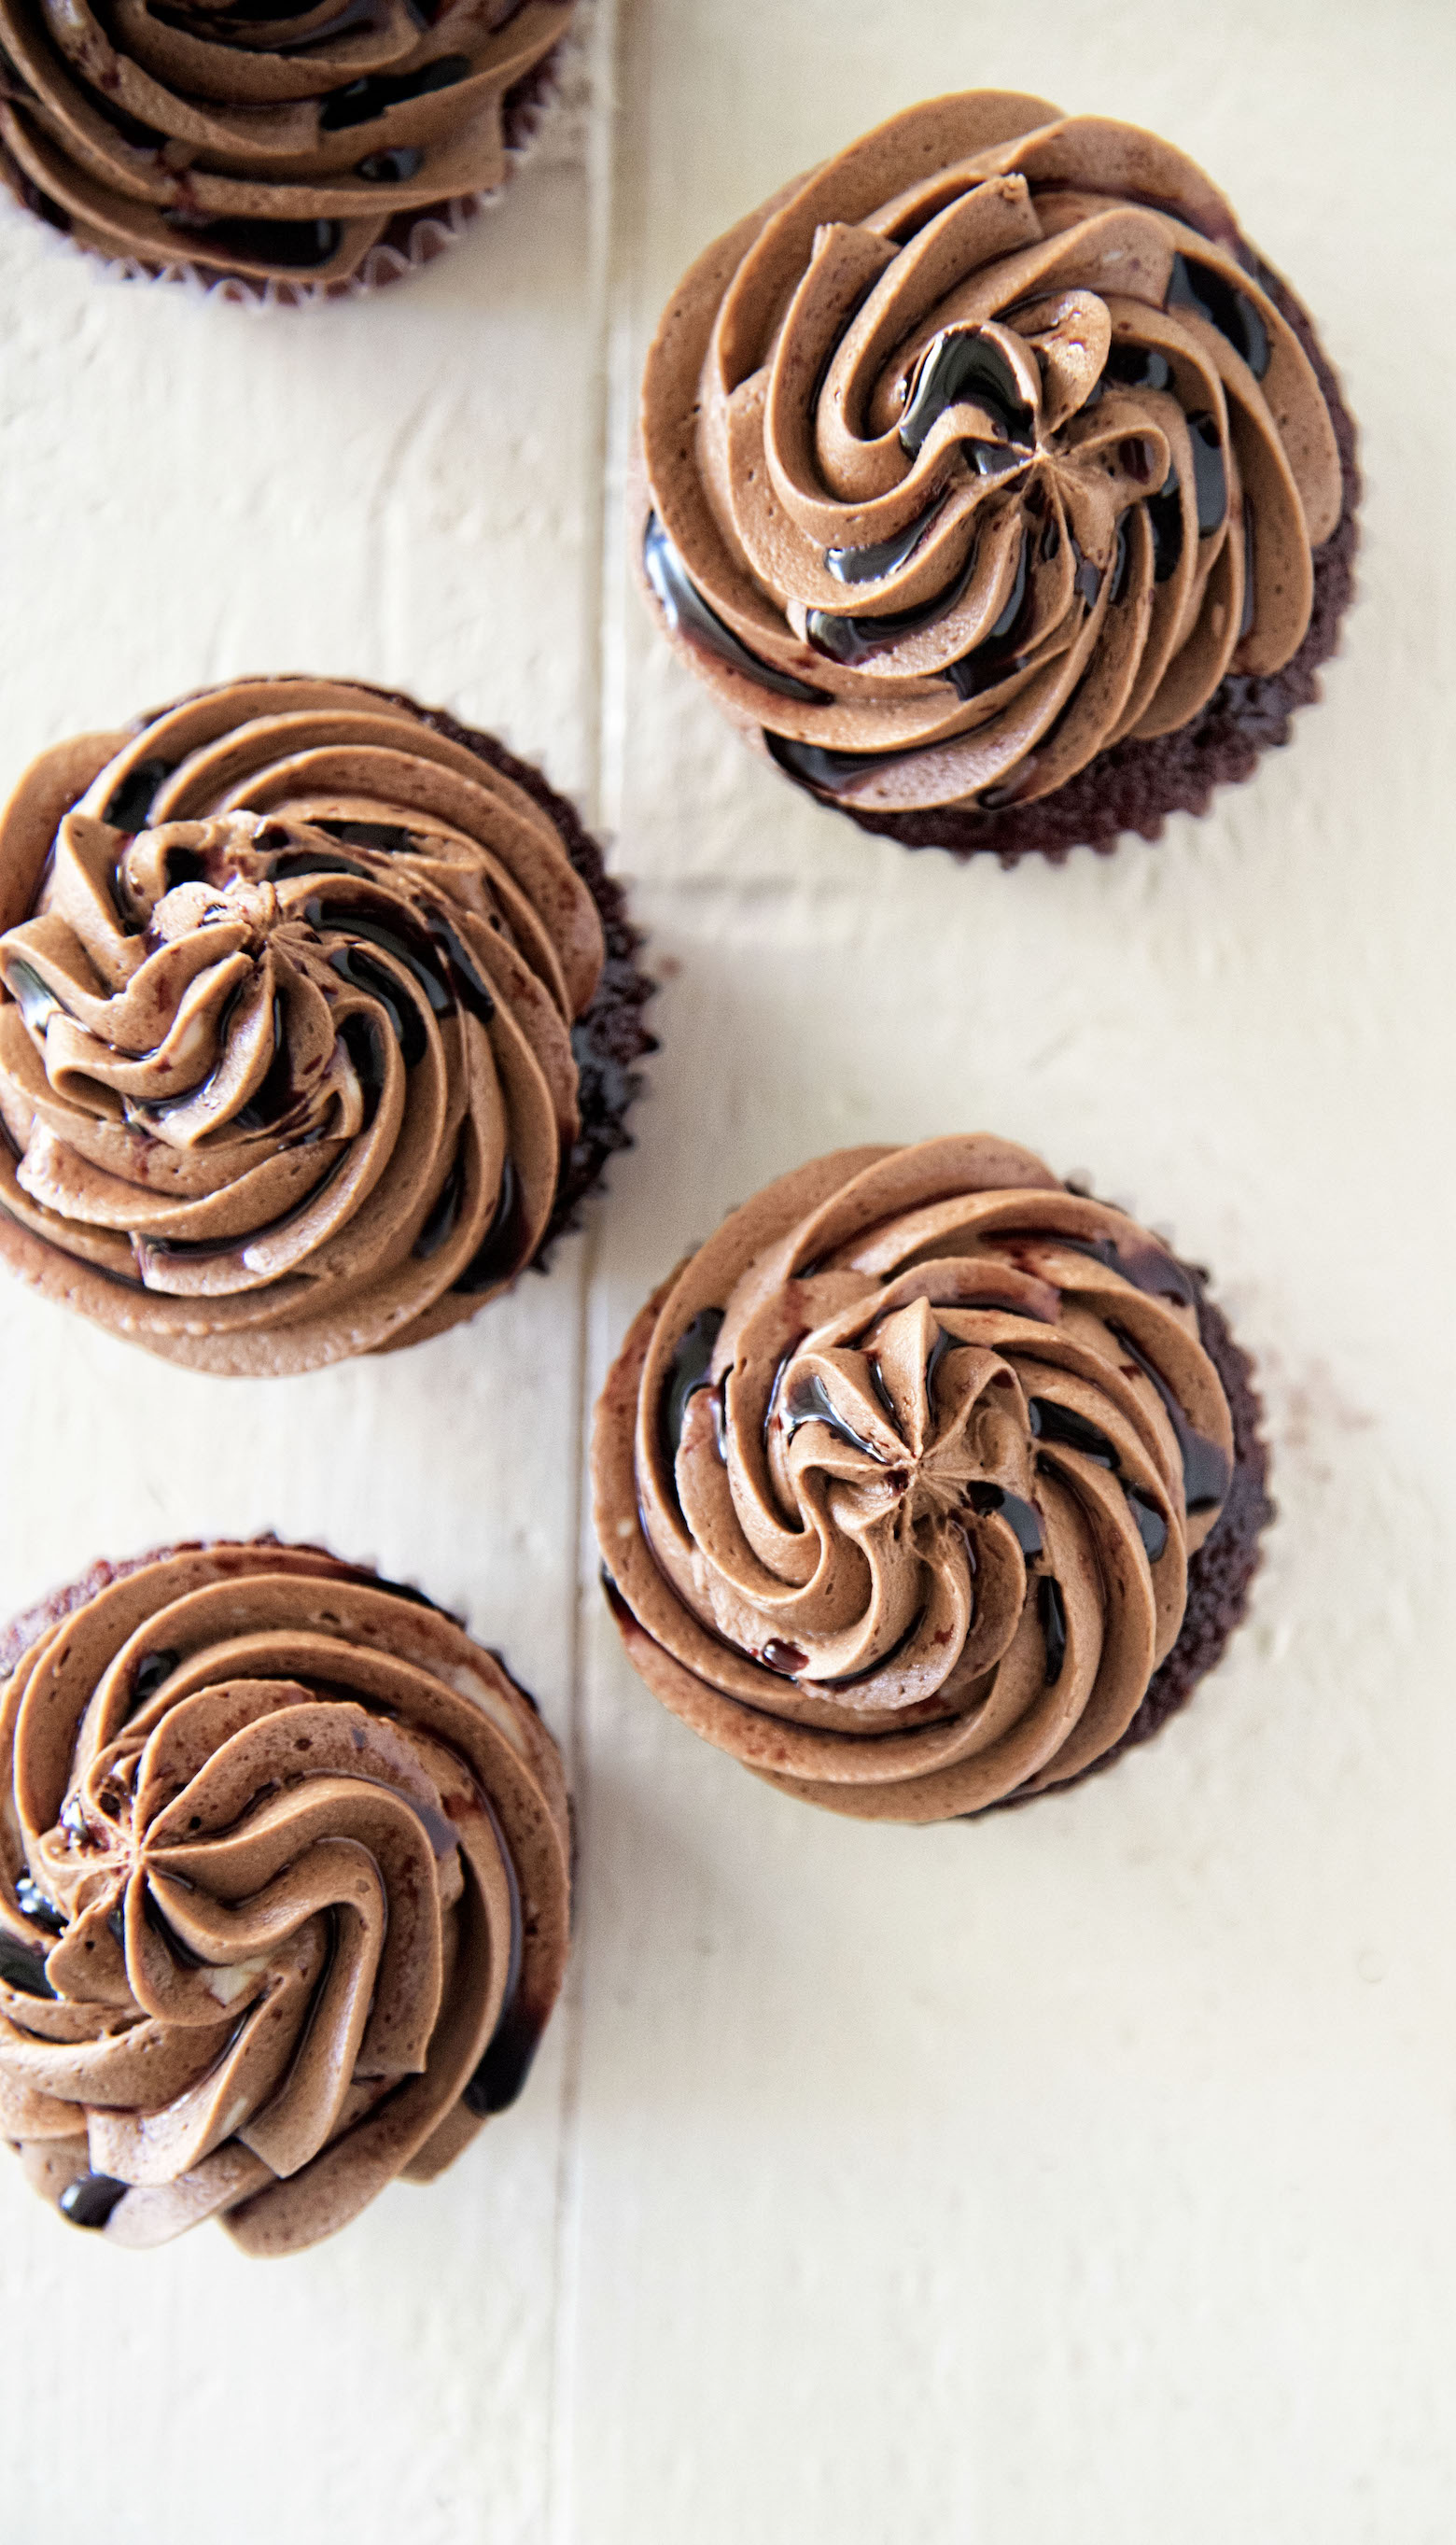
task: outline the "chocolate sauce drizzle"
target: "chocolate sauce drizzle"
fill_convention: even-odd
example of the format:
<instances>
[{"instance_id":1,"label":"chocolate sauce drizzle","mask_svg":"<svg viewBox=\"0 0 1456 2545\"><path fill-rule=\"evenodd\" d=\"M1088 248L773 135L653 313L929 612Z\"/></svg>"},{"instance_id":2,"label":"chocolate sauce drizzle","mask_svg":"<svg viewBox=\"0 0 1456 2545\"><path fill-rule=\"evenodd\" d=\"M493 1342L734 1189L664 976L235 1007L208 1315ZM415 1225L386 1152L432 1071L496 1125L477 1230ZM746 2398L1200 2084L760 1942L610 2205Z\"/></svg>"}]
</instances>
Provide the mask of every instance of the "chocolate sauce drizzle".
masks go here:
<instances>
[{"instance_id":1,"label":"chocolate sauce drizzle","mask_svg":"<svg viewBox=\"0 0 1456 2545\"><path fill-rule=\"evenodd\" d=\"M995 1515L1004 1519L1012 1531L1024 1559L1028 1564L1044 1552L1044 1538L1039 1515L1031 1502L989 1481L977 1481L968 1486L967 1499L973 1511L981 1515Z\"/></svg>"},{"instance_id":2,"label":"chocolate sauce drizzle","mask_svg":"<svg viewBox=\"0 0 1456 2545\"><path fill-rule=\"evenodd\" d=\"M776 670L748 648L709 606L690 579L684 562L655 513L649 514L643 537L642 566L670 627L771 692L805 704L828 703L831 694Z\"/></svg>"},{"instance_id":3,"label":"chocolate sauce drizzle","mask_svg":"<svg viewBox=\"0 0 1456 2545\"><path fill-rule=\"evenodd\" d=\"M57 2204L60 2212L74 2227L92 2230L103 2230L130 2186L116 2178L93 2173L87 2173L77 2177L61 2191Z\"/></svg>"},{"instance_id":4,"label":"chocolate sauce drizzle","mask_svg":"<svg viewBox=\"0 0 1456 2545\"><path fill-rule=\"evenodd\" d=\"M986 412L1005 437L1003 444L969 440L966 445L981 474L995 474L1023 463L1031 454L1035 429L1033 412L1022 398L1015 375L999 345L979 332L946 331L927 348L909 391L899 430L900 443L910 456L918 455L935 423L949 407L971 403Z\"/></svg>"},{"instance_id":5,"label":"chocolate sauce drizzle","mask_svg":"<svg viewBox=\"0 0 1456 2545\"><path fill-rule=\"evenodd\" d=\"M907 529L880 543L827 549L823 559L828 572L842 582L854 584L884 579L909 563L942 510L948 490L942 489Z\"/></svg>"},{"instance_id":6,"label":"chocolate sauce drizzle","mask_svg":"<svg viewBox=\"0 0 1456 2545\"><path fill-rule=\"evenodd\" d=\"M1054 1685L1060 1679L1065 1662L1068 1638L1065 1601L1061 1586L1051 1574L1044 1574L1037 1579L1037 1611L1045 1647L1045 1684Z\"/></svg>"},{"instance_id":7,"label":"chocolate sauce drizzle","mask_svg":"<svg viewBox=\"0 0 1456 2545\"><path fill-rule=\"evenodd\" d=\"M710 1307L699 1312L686 1327L674 1351L660 1404L659 1423L660 1444L669 1479L673 1477L688 1403L696 1392L711 1385L710 1365L724 1319L724 1311Z\"/></svg>"},{"instance_id":8,"label":"chocolate sauce drizzle","mask_svg":"<svg viewBox=\"0 0 1456 2545\"><path fill-rule=\"evenodd\" d=\"M1175 252L1164 304L1166 308L1186 307L1212 324L1242 358L1256 380L1263 379L1272 355L1269 334L1262 315L1250 296L1213 268Z\"/></svg>"}]
</instances>

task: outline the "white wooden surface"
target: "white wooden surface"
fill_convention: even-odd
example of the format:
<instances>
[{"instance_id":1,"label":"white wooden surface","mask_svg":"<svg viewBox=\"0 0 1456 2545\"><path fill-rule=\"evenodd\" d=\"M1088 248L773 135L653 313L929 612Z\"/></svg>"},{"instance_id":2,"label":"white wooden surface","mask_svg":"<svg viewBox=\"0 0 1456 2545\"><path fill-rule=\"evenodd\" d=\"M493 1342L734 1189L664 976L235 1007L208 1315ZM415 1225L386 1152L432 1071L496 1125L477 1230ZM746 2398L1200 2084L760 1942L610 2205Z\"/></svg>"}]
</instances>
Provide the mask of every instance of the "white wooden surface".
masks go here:
<instances>
[{"instance_id":1,"label":"white wooden surface","mask_svg":"<svg viewBox=\"0 0 1456 2545\"><path fill-rule=\"evenodd\" d=\"M1451 948L1456 867L1448 771L1453 639L1452 16L1442 0L1042 3L1033 13L965 0L597 0L594 102L448 260L363 305L258 319L161 287L111 287L28 221L0 221L0 782L45 742L233 671L305 667L388 680L505 732L605 825L656 943L665 1054L608 1202L552 1272L478 1324L411 1354L291 1383L218 1383L170 1370L11 1290L0 1300L0 1604L16 1606L92 1557L191 1531L278 1525L420 1579L506 1650L570 1747L585 1846L572 1993L526 2098L436 2190L395 2190L339 2243L278 2268L243 2261L216 2232L136 2260L64 2230L0 2169L0 2545L1446 2545L1456 2514L1456 2012L1453 2009ZM1316 312L1365 431L1361 595L1323 704L1252 784L1151 848L1007 876L874 844L749 762L644 622L621 568L615 502L639 361L658 306L692 251L790 173L919 94L974 83L1022 87L1160 126L1205 161ZM751 1782L654 1708L600 1612L580 1495L586 1408L640 1292L725 1207L793 1160L846 1140L984 1124L1085 1168L1210 1264L1264 1370L1281 1513L1249 1630L1188 1716L1103 1782L986 1827L901 1833L824 1820Z\"/></svg>"}]
</instances>

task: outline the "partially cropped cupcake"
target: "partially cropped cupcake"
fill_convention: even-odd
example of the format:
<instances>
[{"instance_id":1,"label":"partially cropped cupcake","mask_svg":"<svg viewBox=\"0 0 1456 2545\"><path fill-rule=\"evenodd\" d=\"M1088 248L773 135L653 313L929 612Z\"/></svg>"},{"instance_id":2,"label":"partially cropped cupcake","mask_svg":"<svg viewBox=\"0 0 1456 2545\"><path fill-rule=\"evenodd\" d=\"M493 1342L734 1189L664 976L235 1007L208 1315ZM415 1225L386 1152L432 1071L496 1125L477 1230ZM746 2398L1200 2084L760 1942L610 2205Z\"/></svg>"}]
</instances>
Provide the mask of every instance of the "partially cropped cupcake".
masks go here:
<instances>
[{"instance_id":1,"label":"partially cropped cupcake","mask_svg":"<svg viewBox=\"0 0 1456 2545\"><path fill-rule=\"evenodd\" d=\"M119 732L59 744L33 765L0 820L0 1260L50 1296L168 1358L219 1373L282 1374L425 1339L467 1317L546 1252L626 1133L648 994L620 894L570 805L496 742L404 699L351 684L295 678L225 683Z\"/></svg>"},{"instance_id":2,"label":"partially cropped cupcake","mask_svg":"<svg viewBox=\"0 0 1456 2545\"><path fill-rule=\"evenodd\" d=\"M521 2090L565 1971L570 1912L570 1815L559 1755L534 1706L498 1661L418 1594L309 1548L270 1540L180 1547L94 1571L13 1625L0 1648L0 2127L35 2188L72 2223L128 2248L159 2244L214 2216L250 2254L296 2252L345 2226L393 2180L432 2181Z\"/></svg>"},{"instance_id":3,"label":"partially cropped cupcake","mask_svg":"<svg viewBox=\"0 0 1456 2545\"><path fill-rule=\"evenodd\" d=\"M1065 118L1045 100L987 92L938 99L905 113L776 196L704 253L673 294L645 368L633 547L651 602L677 648L755 747L818 799L910 846L1060 856L1079 842L1108 849L1124 828L1155 837L1170 810L1203 811L1217 782L1244 778L1316 689L1350 592L1357 493L1353 429L1304 310L1240 233L1232 208L1194 162L1156 135L1101 118Z\"/></svg>"},{"instance_id":4,"label":"partially cropped cupcake","mask_svg":"<svg viewBox=\"0 0 1456 2545\"><path fill-rule=\"evenodd\" d=\"M968 1816L1077 1780L1154 1732L1213 1666L1243 1612L1269 1508L1250 1364L1196 1272L1121 1211L1058 1181L1034 1155L984 1134L835 1153L788 1174L735 1212L642 1309L598 1407L593 1458L597 1523L610 1603L633 1664L657 1697L704 1738L788 1793L848 1816L922 1823Z\"/></svg>"},{"instance_id":5,"label":"partially cropped cupcake","mask_svg":"<svg viewBox=\"0 0 1456 2545\"><path fill-rule=\"evenodd\" d=\"M538 123L574 0L422 0L218 1L123 0L100 17L83 7L0 8L0 178L28 208L95 254L151 273L189 269L210 283L226 279L255 296L293 297L386 281L426 259L472 207L499 189Z\"/></svg>"}]
</instances>

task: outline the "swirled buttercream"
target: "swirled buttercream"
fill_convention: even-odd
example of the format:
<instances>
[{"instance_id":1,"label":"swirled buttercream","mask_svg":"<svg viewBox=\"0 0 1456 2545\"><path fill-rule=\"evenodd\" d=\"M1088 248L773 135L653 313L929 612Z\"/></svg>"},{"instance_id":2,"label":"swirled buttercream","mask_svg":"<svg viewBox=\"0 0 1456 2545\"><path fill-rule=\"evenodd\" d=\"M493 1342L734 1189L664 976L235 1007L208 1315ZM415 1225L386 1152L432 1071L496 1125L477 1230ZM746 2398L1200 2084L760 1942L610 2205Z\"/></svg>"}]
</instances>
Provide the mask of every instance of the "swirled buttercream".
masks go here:
<instances>
[{"instance_id":1,"label":"swirled buttercream","mask_svg":"<svg viewBox=\"0 0 1456 2545\"><path fill-rule=\"evenodd\" d=\"M86 0L0 0L0 172L26 204L95 252L160 269L182 263L259 284L336 286L347 283L400 217L494 190L505 180L510 100L558 44L572 14L569 0L322 0L312 8L292 0L121 0L95 12Z\"/></svg>"},{"instance_id":2,"label":"swirled buttercream","mask_svg":"<svg viewBox=\"0 0 1456 2545\"><path fill-rule=\"evenodd\" d=\"M963 1816L1080 1775L1122 1742L1184 1627L1190 1561L1218 1527L1235 1476L1235 1432L1221 1376L1201 1339L1198 1280L1127 1214L1063 1185L1027 1151L979 1135L841 1152L791 1172L737 1211L642 1310L599 1405L594 1451L597 1525L613 1608L633 1662L653 1692L697 1732L787 1791L839 1812L916 1822ZM1221 1608L1217 1645L1240 1610L1252 1559Z\"/></svg>"},{"instance_id":3,"label":"swirled buttercream","mask_svg":"<svg viewBox=\"0 0 1456 2545\"><path fill-rule=\"evenodd\" d=\"M1066 118L1037 98L975 92L911 109L794 184L707 250L674 293L645 367L637 534L643 578L675 642L734 719L796 780L852 810L1028 803L1052 793L1112 744L1167 735L1198 715L1228 675L1264 676L1290 662L1311 622L1314 554L1341 518L1341 465L1330 412L1301 340L1254 271L1224 199L1189 158L1152 134L1100 118Z\"/></svg>"},{"instance_id":4,"label":"swirled buttercream","mask_svg":"<svg viewBox=\"0 0 1456 2545\"><path fill-rule=\"evenodd\" d=\"M197 696L131 730L61 745L34 764L0 822L0 1252L23 1273L110 1327L169 1357L218 1371L291 1371L441 1332L513 1278L541 1246L582 1118L573 1035L603 977L604 923L556 826L533 798L416 709L350 685L299 679L234 683Z\"/></svg>"},{"instance_id":5,"label":"swirled buttercream","mask_svg":"<svg viewBox=\"0 0 1456 2545\"><path fill-rule=\"evenodd\" d=\"M415 1595L321 1553L266 1541L181 1548L96 1572L11 1630L0 1707L0 2126L34 2185L70 2219L127 2247L158 2244L214 2215L251 2254L292 2252L342 2228L396 2176L430 2181L520 2090L561 1982L569 1924L569 1815L559 1757L531 1702L457 1624Z\"/></svg>"}]
</instances>

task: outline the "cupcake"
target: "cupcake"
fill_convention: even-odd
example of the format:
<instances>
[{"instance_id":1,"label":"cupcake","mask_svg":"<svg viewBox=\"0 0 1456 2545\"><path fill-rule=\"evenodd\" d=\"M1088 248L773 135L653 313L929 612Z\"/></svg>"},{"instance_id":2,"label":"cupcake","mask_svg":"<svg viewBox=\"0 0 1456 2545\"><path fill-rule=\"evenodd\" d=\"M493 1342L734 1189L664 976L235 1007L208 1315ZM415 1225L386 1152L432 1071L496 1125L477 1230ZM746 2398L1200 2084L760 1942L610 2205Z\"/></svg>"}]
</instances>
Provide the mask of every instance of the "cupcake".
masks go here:
<instances>
[{"instance_id":1,"label":"cupcake","mask_svg":"<svg viewBox=\"0 0 1456 2545\"><path fill-rule=\"evenodd\" d=\"M32 765L0 821L0 1259L44 1293L167 1358L218 1373L283 1374L421 1340L465 1319L548 1249L626 1133L647 995L621 897L570 805L496 742L404 698L344 682L284 678L224 683L119 732L59 744Z\"/></svg>"},{"instance_id":2,"label":"cupcake","mask_svg":"<svg viewBox=\"0 0 1456 2545\"><path fill-rule=\"evenodd\" d=\"M1251 1366L1195 1271L1126 1214L1058 1180L1027 1151L984 1134L840 1152L798 1168L741 1206L651 1299L633 1324L598 1408L593 1456L596 1516L609 1601L633 1664L654 1693L696 1732L788 1794L852 1817L924 1823L970 1816L1087 1776L1158 1729L1216 1662L1243 1611L1269 1507Z\"/></svg>"},{"instance_id":3,"label":"cupcake","mask_svg":"<svg viewBox=\"0 0 1456 2545\"><path fill-rule=\"evenodd\" d=\"M129 2247L153 2246L216 2216L249 2254L294 2252L341 2229L395 2178L432 2181L520 2091L560 1985L568 1947L570 1825L560 1757L533 1704L498 1661L419 1594L321 1552L265 1538L246 1544L187 1545L95 1569L8 1629L0 1693L0 2127L34 2187L72 2223Z\"/></svg>"},{"instance_id":4,"label":"cupcake","mask_svg":"<svg viewBox=\"0 0 1456 2545\"><path fill-rule=\"evenodd\" d=\"M816 798L907 846L1061 855L1078 842L1108 849L1124 828L1155 838L1170 810L1202 811L1219 781L1245 778L1316 689L1350 592L1357 493L1353 429L1304 310L1241 234L1229 205L1190 159L1151 133L1015 95L974 92L915 107L787 188L705 252L675 291L646 363L631 538L658 620L754 748Z\"/></svg>"},{"instance_id":5,"label":"cupcake","mask_svg":"<svg viewBox=\"0 0 1456 2545\"><path fill-rule=\"evenodd\" d=\"M538 121L573 0L446 0L443 9L408 0L328 0L318 7L163 5L123 0L101 20L82 9L5 10L0 56L0 177L27 207L97 255L151 274L190 269L210 283L226 278L253 296L291 298L382 281L424 259L482 198L498 191Z\"/></svg>"}]
</instances>

